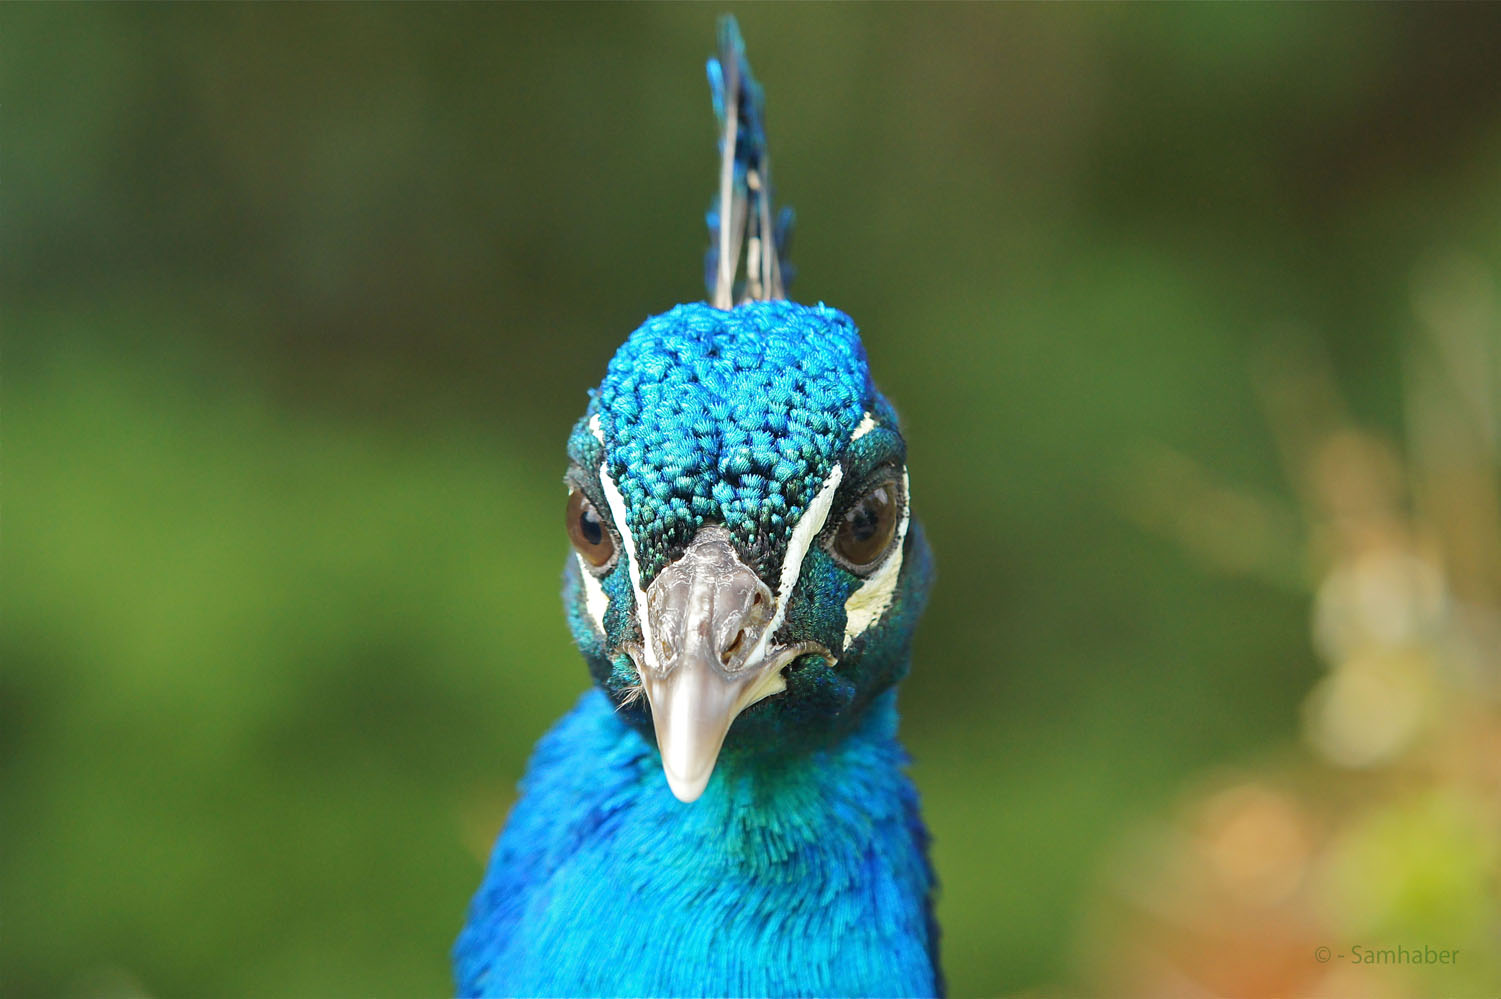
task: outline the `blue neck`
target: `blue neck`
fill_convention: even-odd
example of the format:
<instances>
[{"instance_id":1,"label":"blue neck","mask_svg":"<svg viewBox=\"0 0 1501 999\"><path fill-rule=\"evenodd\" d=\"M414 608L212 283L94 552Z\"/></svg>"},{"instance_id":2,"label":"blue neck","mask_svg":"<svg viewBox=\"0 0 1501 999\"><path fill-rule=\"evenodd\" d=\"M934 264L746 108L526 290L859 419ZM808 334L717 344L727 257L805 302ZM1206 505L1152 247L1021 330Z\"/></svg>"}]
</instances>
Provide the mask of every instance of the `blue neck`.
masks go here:
<instances>
[{"instance_id":1,"label":"blue neck","mask_svg":"<svg viewBox=\"0 0 1501 999\"><path fill-rule=\"evenodd\" d=\"M794 758L727 753L701 799L689 805L677 801L667 789L656 749L616 715L606 697L593 690L540 743L454 952L461 994L554 995L935 995L941 990L930 906L932 879L915 791L903 770L907 758L896 740L895 692L880 695L848 737L832 748Z\"/></svg>"}]
</instances>

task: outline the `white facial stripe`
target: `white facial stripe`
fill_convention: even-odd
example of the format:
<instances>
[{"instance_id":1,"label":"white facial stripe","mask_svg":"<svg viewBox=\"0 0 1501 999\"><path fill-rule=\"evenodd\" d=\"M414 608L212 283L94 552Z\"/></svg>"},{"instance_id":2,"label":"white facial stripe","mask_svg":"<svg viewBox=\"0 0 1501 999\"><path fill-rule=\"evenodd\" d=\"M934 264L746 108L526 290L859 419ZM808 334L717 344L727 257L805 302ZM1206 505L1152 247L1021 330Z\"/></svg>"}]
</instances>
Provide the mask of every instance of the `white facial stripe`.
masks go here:
<instances>
[{"instance_id":1,"label":"white facial stripe","mask_svg":"<svg viewBox=\"0 0 1501 999\"><path fill-rule=\"evenodd\" d=\"M903 490L904 506L891 552L885 562L845 601L846 621L843 645L846 650L856 638L880 619L891 603L903 560L903 546L910 518L910 502L907 471L903 470Z\"/></svg>"},{"instance_id":2,"label":"white facial stripe","mask_svg":"<svg viewBox=\"0 0 1501 999\"><path fill-rule=\"evenodd\" d=\"M604 635L603 617L608 605L609 599L603 590L600 580L592 574L581 556L575 553L584 587L586 599L586 607L600 634ZM602 446L605 442L598 413L590 416L587 427ZM624 521L616 521L622 525Z\"/></svg>"},{"instance_id":3,"label":"white facial stripe","mask_svg":"<svg viewBox=\"0 0 1501 999\"><path fill-rule=\"evenodd\" d=\"M876 427L876 423L870 413L866 411L861 422L857 427L850 439L851 443L859 439Z\"/></svg>"},{"instance_id":4,"label":"white facial stripe","mask_svg":"<svg viewBox=\"0 0 1501 999\"><path fill-rule=\"evenodd\" d=\"M823 529L837 489L842 480L843 470L841 465L835 464L818 493L794 528L783 563L773 616L746 661L760 661L784 620L792 591L800 574L802 563L814 539Z\"/></svg>"},{"instance_id":5,"label":"white facial stripe","mask_svg":"<svg viewBox=\"0 0 1501 999\"><path fill-rule=\"evenodd\" d=\"M651 629L650 617L646 612L647 604L636 556L635 544L626 517L626 509L623 497L612 478L602 465L599 472L602 486L613 520L621 537L630 580L635 596L638 620L642 631L643 653L647 666L660 670Z\"/></svg>"},{"instance_id":6,"label":"white facial stripe","mask_svg":"<svg viewBox=\"0 0 1501 999\"><path fill-rule=\"evenodd\" d=\"M601 635L605 633L603 618L608 605L609 599L603 590L600 580L590 571L582 556L575 552L575 556L586 597L586 608L592 621Z\"/></svg>"},{"instance_id":7,"label":"white facial stripe","mask_svg":"<svg viewBox=\"0 0 1501 999\"><path fill-rule=\"evenodd\" d=\"M841 465L835 464L821 488L793 530L783 564L777 597L784 611L786 599L795 585L804 559L814 537L823 529L838 486L842 480L843 470ZM775 619L779 624L781 614Z\"/></svg>"}]
</instances>

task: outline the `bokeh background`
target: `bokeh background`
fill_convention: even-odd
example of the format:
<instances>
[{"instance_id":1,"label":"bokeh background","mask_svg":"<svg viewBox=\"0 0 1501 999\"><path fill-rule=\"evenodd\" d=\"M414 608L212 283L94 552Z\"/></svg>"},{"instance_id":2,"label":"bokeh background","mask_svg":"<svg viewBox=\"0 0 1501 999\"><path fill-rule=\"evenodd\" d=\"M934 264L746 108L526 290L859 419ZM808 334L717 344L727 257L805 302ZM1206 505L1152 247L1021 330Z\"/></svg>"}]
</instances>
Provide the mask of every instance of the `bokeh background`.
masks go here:
<instances>
[{"instance_id":1,"label":"bokeh background","mask_svg":"<svg viewBox=\"0 0 1501 999\"><path fill-rule=\"evenodd\" d=\"M1497 500L1501 354L1501 6L752 6L733 4L766 90L778 190L799 212L794 297L835 303L861 323L875 370L909 429L915 497L941 572L903 695L904 728L935 839L945 963L954 995L1481 997L1501 992L1500 505ZM0 288L3 292L4 610L0 633L0 770L4 783L0 988L12 996L438 996L450 990L446 955L532 744L587 684L559 612L563 441L614 348L645 316L701 296L702 216L715 181L715 132L703 72L719 7L8 5L0 10ZM1357 966L1354 946L1458 950L1450 965Z\"/></svg>"}]
</instances>

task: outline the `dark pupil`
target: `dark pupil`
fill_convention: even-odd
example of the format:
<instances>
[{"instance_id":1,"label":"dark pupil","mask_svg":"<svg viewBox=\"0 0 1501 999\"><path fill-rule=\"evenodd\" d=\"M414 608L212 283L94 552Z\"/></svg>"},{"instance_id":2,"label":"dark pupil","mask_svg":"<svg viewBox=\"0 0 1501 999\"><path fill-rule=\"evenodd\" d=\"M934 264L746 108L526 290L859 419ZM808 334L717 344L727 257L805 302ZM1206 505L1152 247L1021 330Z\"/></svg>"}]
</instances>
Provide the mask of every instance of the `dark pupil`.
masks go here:
<instances>
[{"instance_id":1,"label":"dark pupil","mask_svg":"<svg viewBox=\"0 0 1501 999\"><path fill-rule=\"evenodd\" d=\"M860 543L868 541L876 535L880 528L881 513L888 503L884 488L875 491L865 498L850 516L850 532L853 540Z\"/></svg>"},{"instance_id":2,"label":"dark pupil","mask_svg":"<svg viewBox=\"0 0 1501 999\"><path fill-rule=\"evenodd\" d=\"M581 537L591 546L599 546L602 542L604 533L602 523L594 510L587 507L580 511L579 520L579 528Z\"/></svg>"}]
</instances>

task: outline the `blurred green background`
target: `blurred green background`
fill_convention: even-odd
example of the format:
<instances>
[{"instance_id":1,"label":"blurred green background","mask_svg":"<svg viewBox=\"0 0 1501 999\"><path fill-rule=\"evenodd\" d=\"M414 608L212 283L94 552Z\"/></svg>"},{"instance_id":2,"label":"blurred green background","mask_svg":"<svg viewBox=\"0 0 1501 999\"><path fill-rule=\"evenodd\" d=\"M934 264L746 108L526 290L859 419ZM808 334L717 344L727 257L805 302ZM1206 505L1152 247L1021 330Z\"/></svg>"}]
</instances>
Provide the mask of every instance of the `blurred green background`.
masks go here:
<instances>
[{"instance_id":1,"label":"blurred green background","mask_svg":"<svg viewBox=\"0 0 1501 999\"><path fill-rule=\"evenodd\" d=\"M450 988L446 955L532 744L588 682L560 615L563 440L616 345L646 316L701 295L702 217L715 182L715 131L702 69L713 43L715 6L7 6L0 10L0 290L3 294L4 610L0 634L0 770L4 783L0 987L9 995L441 995ZM1170 448L1264 495L1293 495L1250 373L1258 357L1322 356L1363 424L1400 436L1414 269L1455 252L1490 275L1501 262L1501 6L734 6L764 86L780 197L798 210L793 298L837 304L860 323L878 380L905 415L916 500L941 571L903 694L904 730L935 838L945 963L954 995L1049 992L1083 980L1082 938L1107 856L1205 773L1298 752L1301 703L1322 671L1310 637L1306 566L1291 564L1286 585L1222 571L1140 523L1129 482L1143 448Z\"/></svg>"}]
</instances>

